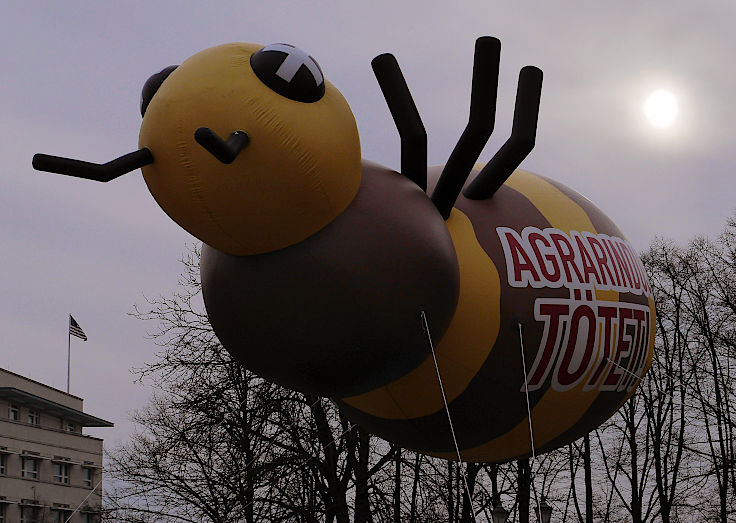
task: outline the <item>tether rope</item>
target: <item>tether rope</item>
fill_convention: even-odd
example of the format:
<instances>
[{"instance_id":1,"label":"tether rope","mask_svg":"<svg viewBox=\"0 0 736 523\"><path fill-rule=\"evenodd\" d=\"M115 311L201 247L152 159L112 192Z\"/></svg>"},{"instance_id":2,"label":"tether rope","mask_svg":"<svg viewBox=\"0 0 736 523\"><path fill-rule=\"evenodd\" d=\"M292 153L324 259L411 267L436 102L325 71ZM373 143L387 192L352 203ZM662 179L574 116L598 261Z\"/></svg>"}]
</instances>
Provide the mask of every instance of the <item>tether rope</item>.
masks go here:
<instances>
[{"instance_id":1,"label":"tether rope","mask_svg":"<svg viewBox=\"0 0 736 523\"><path fill-rule=\"evenodd\" d=\"M423 325L431 350L440 388L441 393L445 408L459 464L459 469L462 474L464 485L470 506L470 514L475 522L475 516L473 508L473 502L467 480L466 474L462 467L463 463L459 449L453 424L446 396L439 368L425 313L422 309L421 314Z\"/></svg>"},{"instance_id":2,"label":"tether rope","mask_svg":"<svg viewBox=\"0 0 736 523\"><path fill-rule=\"evenodd\" d=\"M102 482L102 473L100 473L100 479L96 486L92 489L82 501L74 510L64 522L65 523L69 523L69 522L74 515L76 513L77 513L84 503L85 503L92 493L94 493L101 484Z\"/></svg>"},{"instance_id":3,"label":"tether rope","mask_svg":"<svg viewBox=\"0 0 736 523\"><path fill-rule=\"evenodd\" d=\"M612 364L614 366L621 370L626 374L627 374L635 378L640 381L643 379L643 376L640 376L630 371L626 368L623 367L608 357L606 357L606 360Z\"/></svg>"},{"instance_id":4,"label":"tether rope","mask_svg":"<svg viewBox=\"0 0 736 523\"><path fill-rule=\"evenodd\" d=\"M534 441L532 422L528 388L527 371L525 362L525 358L523 341L522 322L518 323L520 343L524 380L524 385L529 425L530 438L532 455L532 466L530 466L530 481L534 495L537 508L537 513L541 515L541 508L539 499L534 482L533 471L533 466L536 462L535 446Z\"/></svg>"}]
</instances>

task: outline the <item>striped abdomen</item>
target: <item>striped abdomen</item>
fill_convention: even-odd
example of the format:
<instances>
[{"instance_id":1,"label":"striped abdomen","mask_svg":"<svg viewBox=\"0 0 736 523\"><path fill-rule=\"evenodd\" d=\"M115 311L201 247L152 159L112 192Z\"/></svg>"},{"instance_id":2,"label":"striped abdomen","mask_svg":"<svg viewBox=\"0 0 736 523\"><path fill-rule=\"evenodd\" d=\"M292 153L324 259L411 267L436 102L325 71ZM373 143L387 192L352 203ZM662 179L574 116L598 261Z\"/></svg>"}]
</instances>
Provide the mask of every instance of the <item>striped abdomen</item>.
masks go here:
<instances>
[{"instance_id":1,"label":"striped abdomen","mask_svg":"<svg viewBox=\"0 0 736 523\"><path fill-rule=\"evenodd\" d=\"M655 312L646 277L637 257L618 228L587 199L557 183L518 169L490 200L469 200L460 195L447 222L458 255L460 271L460 293L457 311L446 333L433 340L462 459L474 461L502 461L531 453L525 382L528 388L536 451L550 450L580 437L612 415L633 390L652 360ZM428 346L426 358L418 367L389 384L366 393L343 398L341 403L347 414L369 430L403 446L450 459L456 457L434 364ZM522 365L519 323L522 327L526 373Z\"/></svg>"}]
</instances>

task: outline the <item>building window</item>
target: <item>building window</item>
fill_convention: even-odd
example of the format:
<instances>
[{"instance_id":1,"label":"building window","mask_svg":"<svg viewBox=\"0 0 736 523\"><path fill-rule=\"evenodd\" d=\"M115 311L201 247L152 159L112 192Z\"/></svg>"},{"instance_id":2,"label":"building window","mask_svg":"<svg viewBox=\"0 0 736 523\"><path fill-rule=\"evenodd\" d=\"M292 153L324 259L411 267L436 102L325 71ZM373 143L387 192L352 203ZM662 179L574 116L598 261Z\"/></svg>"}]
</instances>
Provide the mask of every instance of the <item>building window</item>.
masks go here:
<instances>
[{"instance_id":1,"label":"building window","mask_svg":"<svg viewBox=\"0 0 736 523\"><path fill-rule=\"evenodd\" d=\"M4 454L0 453L0 475L5 475L6 473L6 454ZM4 506L4 505L0 503L0 506Z\"/></svg>"},{"instance_id":2,"label":"building window","mask_svg":"<svg viewBox=\"0 0 736 523\"><path fill-rule=\"evenodd\" d=\"M6 504L4 503L0 503L0 523L6 522L5 521L5 510Z\"/></svg>"},{"instance_id":3,"label":"building window","mask_svg":"<svg viewBox=\"0 0 736 523\"><path fill-rule=\"evenodd\" d=\"M65 424L65 427L64 427L67 432L74 432L75 430L75 424L72 422L67 421Z\"/></svg>"},{"instance_id":4,"label":"building window","mask_svg":"<svg viewBox=\"0 0 736 523\"><path fill-rule=\"evenodd\" d=\"M21 506L20 511L20 523L39 523L39 517L38 519L39 512L38 507Z\"/></svg>"},{"instance_id":5,"label":"building window","mask_svg":"<svg viewBox=\"0 0 736 523\"><path fill-rule=\"evenodd\" d=\"M66 484L70 483L69 482L69 464L59 463L54 463L54 474L53 476L54 482Z\"/></svg>"},{"instance_id":6,"label":"building window","mask_svg":"<svg viewBox=\"0 0 736 523\"><path fill-rule=\"evenodd\" d=\"M29 410L28 413L28 422L29 424L38 425L40 421L40 416L38 412L38 411L33 410Z\"/></svg>"},{"instance_id":7,"label":"building window","mask_svg":"<svg viewBox=\"0 0 736 523\"><path fill-rule=\"evenodd\" d=\"M60 504L54 503L50 510L51 518L51 523L65 523L73 513L68 504Z\"/></svg>"},{"instance_id":8,"label":"building window","mask_svg":"<svg viewBox=\"0 0 736 523\"><path fill-rule=\"evenodd\" d=\"M19 421L20 419L20 410L18 406L19 405L11 404L9 408L9 419L12 421Z\"/></svg>"},{"instance_id":9,"label":"building window","mask_svg":"<svg viewBox=\"0 0 736 523\"><path fill-rule=\"evenodd\" d=\"M64 509L51 509L51 523L65 523L69 518L72 514L72 510L67 507L66 505Z\"/></svg>"},{"instance_id":10,"label":"building window","mask_svg":"<svg viewBox=\"0 0 736 523\"><path fill-rule=\"evenodd\" d=\"M89 468L84 468L82 469L83 473L83 486L88 488L92 488L94 473L93 469Z\"/></svg>"},{"instance_id":11,"label":"building window","mask_svg":"<svg viewBox=\"0 0 736 523\"><path fill-rule=\"evenodd\" d=\"M38 479L38 460L34 458L23 457L22 462L21 477L28 479Z\"/></svg>"}]
</instances>

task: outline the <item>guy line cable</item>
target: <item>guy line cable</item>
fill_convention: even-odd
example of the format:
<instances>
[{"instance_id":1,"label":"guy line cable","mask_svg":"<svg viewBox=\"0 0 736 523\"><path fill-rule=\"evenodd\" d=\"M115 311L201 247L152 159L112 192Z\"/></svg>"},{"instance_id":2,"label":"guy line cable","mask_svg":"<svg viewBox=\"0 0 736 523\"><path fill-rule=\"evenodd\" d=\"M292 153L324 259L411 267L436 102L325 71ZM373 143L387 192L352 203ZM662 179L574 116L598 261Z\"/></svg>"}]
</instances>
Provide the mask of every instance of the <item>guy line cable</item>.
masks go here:
<instances>
[{"instance_id":1,"label":"guy line cable","mask_svg":"<svg viewBox=\"0 0 736 523\"><path fill-rule=\"evenodd\" d=\"M530 438L532 455L532 466L530 466L530 481L534 495L537 507L537 513L541 515L541 508L538 494L537 493L532 470L534 464L536 464L536 460L535 447L533 433L532 420L529 397L528 388L527 372L525 360L523 340L522 323L518 323L519 332L521 355L524 379L524 386L526 399L526 403L529 423Z\"/></svg>"},{"instance_id":2,"label":"guy line cable","mask_svg":"<svg viewBox=\"0 0 736 523\"><path fill-rule=\"evenodd\" d=\"M421 315L423 326L427 336L431 351L439 383L441 393L447 415L452 437L456 452L459 464L459 469L462 473L464 486L469 502L471 516L475 522L475 516L473 508L473 502L470 490L468 484L466 474L462 467L463 463L459 449L449 408L439 368L425 313L422 309Z\"/></svg>"}]
</instances>

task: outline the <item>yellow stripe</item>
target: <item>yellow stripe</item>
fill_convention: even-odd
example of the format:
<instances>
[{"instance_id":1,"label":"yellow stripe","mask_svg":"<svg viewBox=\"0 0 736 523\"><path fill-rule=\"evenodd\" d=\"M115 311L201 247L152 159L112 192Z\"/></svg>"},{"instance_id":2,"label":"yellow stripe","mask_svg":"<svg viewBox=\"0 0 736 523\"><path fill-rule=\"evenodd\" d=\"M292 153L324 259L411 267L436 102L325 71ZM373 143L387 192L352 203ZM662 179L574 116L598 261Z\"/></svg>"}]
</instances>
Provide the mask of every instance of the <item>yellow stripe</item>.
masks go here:
<instances>
[{"instance_id":1,"label":"yellow stripe","mask_svg":"<svg viewBox=\"0 0 736 523\"><path fill-rule=\"evenodd\" d=\"M586 212L577 204L555 186L538 176L523 170L516 170L504 184L523 194L543 215L552 226L568 233L573 230L580 231L589 231L595 235L596 231Z\"/></svg>"},{"instance_id":2,"label":"yellow stripe","mask_svg":"<svg viewBox=\"0 0 736 523\"><path fill-rule=\"evenodd\" d=\"M446 223L456 249L460 270L460 291L457 309L449 327L441 341L435 340L435 349L445 391L448 401L455 399L463 392L482 366L495 342L499 331L500 279L495 266L478 242L468 216L454 208ZM433 360L428 346L428 357L414 370L386 386L360 395L342 399L345 403L366 413L386 419L403 419L420 417L436 413L444 408Z\"/></svg>"}]
</instances>

